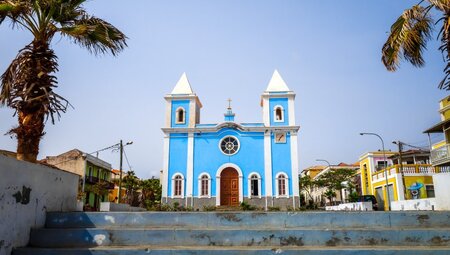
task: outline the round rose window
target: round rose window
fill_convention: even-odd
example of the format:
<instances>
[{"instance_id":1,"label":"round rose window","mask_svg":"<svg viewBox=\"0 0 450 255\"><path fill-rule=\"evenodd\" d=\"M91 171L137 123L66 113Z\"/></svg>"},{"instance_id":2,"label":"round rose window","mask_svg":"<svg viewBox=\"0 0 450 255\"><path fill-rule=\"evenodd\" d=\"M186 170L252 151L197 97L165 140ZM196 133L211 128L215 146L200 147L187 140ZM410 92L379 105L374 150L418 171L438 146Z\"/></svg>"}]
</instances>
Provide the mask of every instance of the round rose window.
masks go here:
<instances>
[{"instance_id":1,"label":"round rose window","mask_svg":"<svg viewBox=\"0 0 450 255\"><path fill-rule=\"evenodd\" d=\"M220 142L220 148L223 153L227 155L232 155L236 153L239 149L239 142L236 137L230 136L226 136L228 137L224 137Z\"/></svg>"}]
</instances>

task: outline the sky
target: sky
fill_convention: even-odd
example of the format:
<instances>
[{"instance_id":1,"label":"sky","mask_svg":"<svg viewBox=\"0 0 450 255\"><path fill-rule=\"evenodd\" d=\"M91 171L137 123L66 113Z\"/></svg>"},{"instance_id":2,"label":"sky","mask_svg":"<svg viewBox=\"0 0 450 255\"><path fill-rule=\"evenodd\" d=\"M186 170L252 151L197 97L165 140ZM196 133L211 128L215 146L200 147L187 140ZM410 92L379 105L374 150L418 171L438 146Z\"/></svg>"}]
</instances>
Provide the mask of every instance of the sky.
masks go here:
<instances>
[{"instance_id":1,"label":"sky","mask_svg":"<svg viewBox=\"0 0 450 255\"><path fill-rule=\"evenodd\" d=\"M405 62L397 72L387 72L381 62L381 49L391 25L404 10L419 1L302 0L250 0L246 1L230 0L207 1L203 0L162 0L158 1L136 0L126 4L117 0L94 0L84 4L88 12L113 24L128 36L128 47L116 57L110 55L95 56L65 38L55 37L51 45L59 59L58 86L56 92L69 100L73 106L53 125L47 121L46 134L41 142L39 158L62 153L75 148L91 153L122 141L134 143L125 147L128 162L124 160L124 170L132 169L141 178L158 177L163 165L163 132L165 109L164 95L170 93L183 72L187 73L191 86L202 102L201 123L222 123L229 97L238 122L262 122L262 109L259 104L261 95L266 88L274 70L278 70L291 90L296 93L296 124L300 126L298 145L300 170L319 163L315 159L326 159L332 164L356 162L363 153L381 149L381 143L376 137L360 136L359 132L374 132L382 135L387 149L396 150L395 139L417 146L428 146L428 137L421 132L440 121L438 112L440 100L449 94L437 88L438 81L442 80L444 64L435 33L425 53L426 67L418 69ZM6 21L0 27L0 72L3 73L18 51L33 39L27 30L13 29ZM0 149L15 151L17 141L4 134L18 122L12 109L1 107L0 112ZM99 153L99 157L111 163L114 168L119 168L119 152L108 150ZM432 141L439 141L442 137L433 134Z\"/></svg>"}]
</instances>

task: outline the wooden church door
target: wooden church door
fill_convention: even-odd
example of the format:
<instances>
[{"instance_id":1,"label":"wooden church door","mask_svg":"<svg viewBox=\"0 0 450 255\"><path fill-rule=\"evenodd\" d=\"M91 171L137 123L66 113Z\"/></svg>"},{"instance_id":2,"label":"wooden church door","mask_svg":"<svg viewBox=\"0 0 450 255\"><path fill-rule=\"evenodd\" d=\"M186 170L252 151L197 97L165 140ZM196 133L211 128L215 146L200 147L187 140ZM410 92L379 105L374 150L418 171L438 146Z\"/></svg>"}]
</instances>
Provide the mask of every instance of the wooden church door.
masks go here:
<instances>
[{"instance_id":1,"label":"wooden church door","mask_svg":"<svg viewBox=\"0 0 450 255\"><path fill-rule=\"evenodd\" d=\"M239 204L239 191L238 172L233 168L227 168L222 171L220 181L220 201L221 205L228 206L238 206Z\"/></svg>"}]
</instances>

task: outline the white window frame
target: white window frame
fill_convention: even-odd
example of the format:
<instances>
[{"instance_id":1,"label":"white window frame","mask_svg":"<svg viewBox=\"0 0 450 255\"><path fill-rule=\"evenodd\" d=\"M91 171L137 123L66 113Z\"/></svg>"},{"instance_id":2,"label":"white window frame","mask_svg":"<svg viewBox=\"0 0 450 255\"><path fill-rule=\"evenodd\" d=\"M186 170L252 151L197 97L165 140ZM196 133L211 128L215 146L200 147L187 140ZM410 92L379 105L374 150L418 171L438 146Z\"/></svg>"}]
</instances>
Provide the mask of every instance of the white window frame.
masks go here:
<instances>
[{"instance_id":1,"label":"white window frame","mask_svg":"<svg viewBox=\"0 0 450 255\"><path fill-rule=\"evenodd\" d=\"M259 197L257 198L261 198L262 194L261 196L262 191L261 188L262 184L262 179L259 173L255 172L251 172L248 176L248 197L249 199ZM259 191L257 196L252 196L251 191L251 186L252 176L255 175L257 176L258 184L258 191Z\"/></svg>"},{"instance_id":2,"label":"white window frame","mask_svg":"<svg viewBox=\"0 0 450 255\"><path fill-rule=\"evenodd\" d=\"M186 122L186 110L182 107L181 106L177 108L175 112L175 124L185 124ZM182 111L183 111L183 121L179 121L179 112Z\"/></svg>"},{"instance_id":3,"label":"white window frame","mask_svg":"<svg viewBox=\"0 0 450 255\"><path fill-rule=\"evenodd\" d=\"M274 106L273 115L273 121L276 122L284 122L284 110L283 106L279 105L275 105L277 106ZM278 108L279 109L281 110L281 119L279 120L277 120L276 116L277 116L276 112Z\"/></svg>"},{"instance_id":4,"label":"white window frame","mask_svg":"<svg viewBox=\"0 0 450 255\"><path fill-rule=\"evenodd\" d=\"M276 198L289 198L289 175L284 172L278 172L275 179L275 184ZM284 195L280 195L279 192L279 187L278 182L280 175L284 175L285 177L285 188L286 194Z\"/></svg>"},{"instance_id":5,"label":"white window frame","mask_svg":"<svg viewBox=\"0 0 450 255\"><path fill-rule=\"evenodd\" d=\"M212 180L210 175L206 172L203 172L199 175L198 180L198 198L211 198L211 184ZM208 194L206 195L202 195L202 177L206 175L208 178L207 177L208 183Z\"/></svg>"},{"instance_id":6,"label":"white window frame","mask_svg":"<svg viewBox=\"0 0 450 255\"><path fill-rule=\"evenodd\" d=\"M223 154L227 156L231 156L236 155L239 151L241 146L240 143L239 139L235 136L231 135L227 135L225 136L221 139L220 140L218 144L219 149L221 152ZM227 154L222 150L221 145L222 141L230 137L236 140L238 144L237 146L238 146L237 150L232 154Z\"/></svg>"},{"instance_id":7,"label":"white window frame","mask_svg":"<svg viewBox=\"0 0 450 255\"><path fill-rule=\"evenodd\" d=\"M171 197L174 198L184 198L185 190L184 191L185 183L185 178L183 174L178 172L172 176ZM175 177L177 176L181 176L181 195L179 195L175 196Z\"/></svg>"}]
</instances>

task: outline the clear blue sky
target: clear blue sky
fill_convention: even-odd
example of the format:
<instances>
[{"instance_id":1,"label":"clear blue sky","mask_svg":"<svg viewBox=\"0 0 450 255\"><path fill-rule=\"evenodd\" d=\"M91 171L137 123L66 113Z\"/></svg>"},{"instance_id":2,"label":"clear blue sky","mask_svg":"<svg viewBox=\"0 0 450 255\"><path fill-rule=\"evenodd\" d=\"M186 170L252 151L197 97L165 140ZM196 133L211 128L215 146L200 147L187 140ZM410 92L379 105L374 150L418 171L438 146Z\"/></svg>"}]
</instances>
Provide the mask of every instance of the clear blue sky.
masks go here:
<instances>
[{"instance_id":1,"label":"clear blue sky","mask_svg":"<svg viewBox=\"0 0 450 255\"><path fill-rule=\"evenodd\" d=\"M131 165L139 177L146 178L157 176L162 168L163 135L160 129L164 125L165 103L163 96L170 92L182 73L186 72L193 88L203 103L201 123L216 123L222 121L229 96L232 100L237 122L263 122L259 101L274 69L278 69L290 88L296 92L296 121L301 127L299 135L299 156L300 170L317 163L315 159L326 159L333 164L341 162L354 163L364 152L380 149L380 142L374 137L360 137L359 132L376 132L383 136L389 149L396 149L390 141L399 140L417 145L427 145L427 136L421 132L439 121L438 101L449 93L437 89L437 84L443 76L444 64L436 42L430 43L425 56L427 66L419 70L404 62L397 73L387 72L380 61L380 50L391 25L404 9L419 1L400 1L384 0L370 1L298 0L268 1L184 1L152 1L144 0L128 2L109 0L94 0L85 5L89 12L110 22L122 30L129 38L129 47L117 57L108 56L96 57L63 38L55 38L52 45L59 58L60 70L57 74L60 86L56 91L68 99L75 108L68 111L56 125L47 124L45 136L41 143L40 158L61 153L74 148L92 152L122 140L135 142L125 148ZM0 68L1 74L20 49L32 40L27 31L13 29L5 22L0 28ZM0 133L6 133L16 122L12 109L0 108ZM15 150L16 141L0 134L0 149ZM110 162L117 168L119 153L101 152L100 157Z\"/></svg>"}]
</instances>

